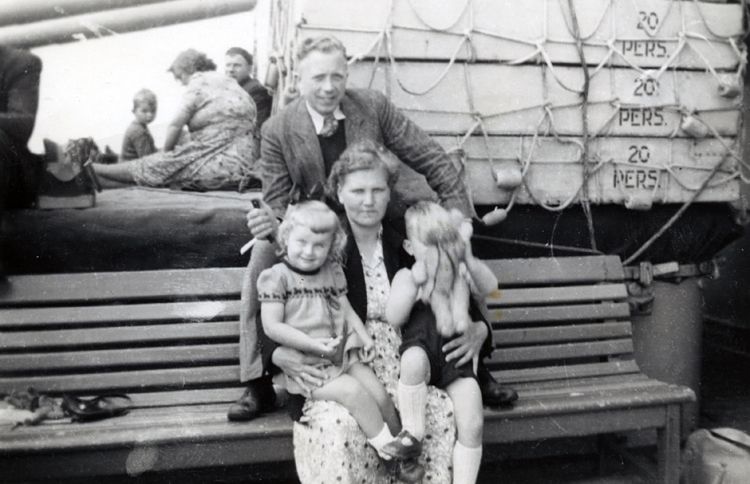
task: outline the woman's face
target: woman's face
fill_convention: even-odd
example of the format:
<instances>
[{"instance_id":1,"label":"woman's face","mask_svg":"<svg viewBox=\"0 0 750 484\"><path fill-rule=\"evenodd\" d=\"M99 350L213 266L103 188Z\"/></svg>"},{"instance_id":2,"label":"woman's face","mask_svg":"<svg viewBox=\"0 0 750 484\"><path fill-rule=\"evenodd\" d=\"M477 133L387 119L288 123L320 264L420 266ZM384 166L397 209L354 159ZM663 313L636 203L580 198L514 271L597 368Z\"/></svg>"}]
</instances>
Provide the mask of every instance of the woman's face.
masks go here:
<instances>
[{"instance_id":1,"label":"woman's face","mask_svg":"<svg viewBox=\"0 0 750 484\"><path fill-rule=\"evenodd\" d=\"M371 228L379 226L385 214L390 198L390 189L388 185L388 175L384 169L371 169L352 172L344 177L338 190L338 199L345 209L347 217L351 225L363 228Z\"/></svg>"}]
</instances>

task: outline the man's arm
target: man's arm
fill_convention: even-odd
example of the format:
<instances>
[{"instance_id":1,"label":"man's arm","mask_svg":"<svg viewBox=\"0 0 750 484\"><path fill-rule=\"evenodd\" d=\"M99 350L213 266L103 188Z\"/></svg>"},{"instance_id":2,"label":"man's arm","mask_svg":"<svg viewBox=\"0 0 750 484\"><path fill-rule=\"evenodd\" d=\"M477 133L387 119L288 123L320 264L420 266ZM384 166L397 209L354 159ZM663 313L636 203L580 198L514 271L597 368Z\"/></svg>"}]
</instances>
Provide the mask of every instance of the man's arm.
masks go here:
<instances>
[{"instance_id":1,"label":"man's arm","mask_svg":"<svg viewBox=\"0 0 750 484\"><path fill-rule=\"evenodd\" d=\"M375 109L377 109L380 126L386 147L391 151L401 160L420 174L424 175L429 185L437 194L442 205L447 209L456 208L466 217L471 217L474 212L463 178L451 159L444 149L423 130L407 117L381 93L372 91Z\"/></svg>"},{"instance_id":2,"label":"man's arm","mask_svg":"<svg viewBox=\"0 0 750 484\"><path fill-rule=\"evenodd\" d=\"M12 55L16 57L12 71L4 74L10 77L7 94L8 100L7 110L0 113L0 129L19 142L27 143L33 131L39 100L39 88L42 65L41 60L36 56L28 52L20 50L14 50Z\"/></svg>"},{"instance_id":3,"label":"man's arm","mask_svg":"<svg viewBox=\"0 0 750 484\"><path fill-rule=\"evenodd\" d=\"M282 218L290 201L289 195L292 188L292 181L283 153L282 146L281 117L277 117L264 124L261 131L261 159L259 160L263 185L263 201L270 206L276 217Z\"/></svg>"}]
</instances>

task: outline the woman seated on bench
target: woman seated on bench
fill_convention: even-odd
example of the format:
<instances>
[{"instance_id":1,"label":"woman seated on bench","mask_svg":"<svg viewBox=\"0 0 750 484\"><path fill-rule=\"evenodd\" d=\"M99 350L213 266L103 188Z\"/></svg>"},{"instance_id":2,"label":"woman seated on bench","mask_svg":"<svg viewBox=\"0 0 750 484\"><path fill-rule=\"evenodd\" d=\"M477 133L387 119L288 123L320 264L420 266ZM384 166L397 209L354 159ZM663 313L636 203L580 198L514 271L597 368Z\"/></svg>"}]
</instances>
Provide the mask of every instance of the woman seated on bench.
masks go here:
<instances>
[{"instance_id":1,"label":"woman seated on bench","mask_svg":"<svg viewBox=\"0 0 750 484\"><path fill-rule=\"evenodd\" d=\"M413 260L403 248L403 222L384 219L397 170L382 147L366 142L350 146L332 168L329 180L329 192L343 207L347 218L349 235L345 252L345 272L350 303L365 325L375 344L375 357L369 364L395 401L398 389L400 334L385 321L385 308L390 290L390 281L400 268L412 266ZM366 437L352 417L341 405L328 401L307 400L302 410L302 418L294 426L294 448L297 471L301 482L388 483L393 474L408 480L410 471L419 472L416 468L386 468L379 460L376 453L366 442ZM424 482L451 483L451 464L456 432L451 401L444 391L430 386L428 390L424 446L420 461L426 471ZM299 371L301 358L288 348L276 348L272 360L288 374L298 374L297 381L309 385L311 380L322 384L322 375L313 368L318 361L313 357L305 357L304 373ZM462 336L463 349L452 356L461 364L470 361L479 351L487 335L485 324L472 324L473 330Z\"/></svg>"},{"instance_id":2,"label":"woman seated on bench","mask_svg":"<svg viewBox=\"0 0 750 484\"><path fill-rule=\"evenodd\" d=\"M177 80L186 87L180 108L168 126L163 151L140 158L111 165L94 163L94 169L104 186L111 187L136 184L145 186L205 190L238 189L243 180L251 174L254 164L253 151L256 109L252 100L233 78L214 72L217 66L204 54L191 48L179 54L169 69ZM190 139L186 143L177 144L185 125L190 129Z\"/></svg>"}]
</instances>

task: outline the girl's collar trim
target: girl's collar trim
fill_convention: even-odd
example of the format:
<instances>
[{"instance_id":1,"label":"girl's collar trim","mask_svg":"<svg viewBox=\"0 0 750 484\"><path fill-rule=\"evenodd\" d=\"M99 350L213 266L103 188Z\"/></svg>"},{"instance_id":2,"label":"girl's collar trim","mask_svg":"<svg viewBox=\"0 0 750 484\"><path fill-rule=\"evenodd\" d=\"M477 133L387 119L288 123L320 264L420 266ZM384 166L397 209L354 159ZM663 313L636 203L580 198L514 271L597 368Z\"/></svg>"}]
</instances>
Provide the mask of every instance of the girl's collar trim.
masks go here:
<instances>
[{"instance_id":1,"label":"girl's collar trim","mask_svg":"<svg viewBox=\"0 0 750 484\"><path fill-rule=\"evenodd\" d=\"M294 267L285 259L281 260L285 266L291 270L291 271L301 275L314 275L320 272L321 268L318 268L313 270L307 271Z\"/></svg>"}]
</instances>

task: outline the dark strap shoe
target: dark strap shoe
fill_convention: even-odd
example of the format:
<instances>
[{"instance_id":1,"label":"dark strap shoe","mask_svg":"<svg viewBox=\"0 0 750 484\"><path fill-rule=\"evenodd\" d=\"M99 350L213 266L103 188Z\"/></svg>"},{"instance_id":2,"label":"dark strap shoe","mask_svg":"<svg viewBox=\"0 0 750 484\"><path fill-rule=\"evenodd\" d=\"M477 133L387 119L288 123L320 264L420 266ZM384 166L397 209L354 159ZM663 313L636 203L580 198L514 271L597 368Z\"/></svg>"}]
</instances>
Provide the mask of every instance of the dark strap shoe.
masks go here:
<instances>
[{"instance_id":1,"label":"dark strap shoe","mask_svg":"<svg viewBox=\"0 0 750 484\"><path fill-rule=\"evenodd\" d=\"M248 386L243 394L235 403L230 406L227 416L228 420L233 421L251 421L262 413L270 411L274 409L276 396L271 381L270 377L263 377L248 382Z\"/></svg>"},{"instance_id":2,"label":"dark strap shoe","mask_svg":"<svg viewBox=\"0 0 750 484\"><path fill-rule=\"evenodd\" d=\"M481 361L477 370L477 376L481 392L484 405L492 407L504 407L511 406L518 398L517 392L510 387L504 386L497 382L488 369Z\"/></svg>"}]
</instances>

